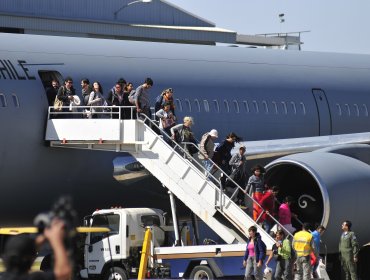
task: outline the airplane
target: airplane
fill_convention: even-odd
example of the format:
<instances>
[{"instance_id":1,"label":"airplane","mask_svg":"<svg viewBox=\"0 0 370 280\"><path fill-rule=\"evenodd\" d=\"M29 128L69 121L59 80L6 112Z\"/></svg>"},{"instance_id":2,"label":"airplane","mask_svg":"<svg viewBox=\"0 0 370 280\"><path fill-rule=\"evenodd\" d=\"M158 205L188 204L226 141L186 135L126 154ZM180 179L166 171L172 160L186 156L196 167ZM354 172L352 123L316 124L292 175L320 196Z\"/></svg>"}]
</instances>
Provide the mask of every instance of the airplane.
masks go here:
<instances>
[{"instance_id":1,"label":"airplane","mask_svg":"<svg viewBox=\"0 0 370 280\"><path fill-rule=\"evenodd\" d=\"M179 120L188 115L195 118L193 130L197 137L215 127L219 132L219 142L231 131L242 137L248 146L249 141L276 141L279 148L284 150L286 143L298 143L298 148L292 155L253 160L249 164L262 161L267 164L266 177L273 183L281 186L283 195L292 194L301 202L296 209L299 216L326 224L328 230L324 238L330 241L329 252L336 252L335 241L340 234L339 226L344 219L352 219L363 245L370 231L366 224L367 198L369 194L369 147L361 144L335 145L330 137L345 135L353 137L370 131L370 55L327 53L193 45L31 35L0 34L0 126L2 131L0 139L0 179L1 183L0 224L8 226L27 222L61 194L72 194L79 215L85 215L94 209L119 205L125 207L148 207L169 206L166 191L154 178L140 170L143 180L125 181L123 185L113 178L113 161L125 161L127 175L137 169L136 160L129 154L121 153L52 148L44 140L48 106L45 89L53 78L63 81L63 77L72 76L78 93L80 80L87 77L92 81L101 81L105 96L121 76L139 86L147 76L155 80L150 92L152 103L162 90L170 87L174 89L176 113ZM322 150L312 145L314 151L301 153L300 141L306 140L309 144L312 139L327 139ZM314 203L313 207L307 207L307 203ZM267 145L264 152L269 153Z\"/></svg>"}]
</instances>

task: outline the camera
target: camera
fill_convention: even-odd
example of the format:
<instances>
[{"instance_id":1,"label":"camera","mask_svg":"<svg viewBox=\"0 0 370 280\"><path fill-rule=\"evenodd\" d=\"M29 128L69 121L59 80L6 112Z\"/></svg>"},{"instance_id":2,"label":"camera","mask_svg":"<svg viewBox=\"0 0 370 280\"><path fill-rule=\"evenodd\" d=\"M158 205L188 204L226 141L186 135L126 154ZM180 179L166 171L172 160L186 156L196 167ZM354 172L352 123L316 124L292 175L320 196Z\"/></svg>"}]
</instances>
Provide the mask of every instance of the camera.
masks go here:
<instances>
[{"instance_id":1,"label":"camera","mask_svg":"<svg viewBox=\"0 0 370 280\"><path fill-rule=\"evenodd\" d=\"M38 232L41 234L44 232L45 228L49 227L54 218L58 218L64 222L66 227L66 232L69 233L74 231L78 221L77 212L73 208L72 203L72 199L67 196L63 196L56 201L49 212L43 213L38 214L35 218L33 224L38 228Z\"/></svg>"}]
</instances>

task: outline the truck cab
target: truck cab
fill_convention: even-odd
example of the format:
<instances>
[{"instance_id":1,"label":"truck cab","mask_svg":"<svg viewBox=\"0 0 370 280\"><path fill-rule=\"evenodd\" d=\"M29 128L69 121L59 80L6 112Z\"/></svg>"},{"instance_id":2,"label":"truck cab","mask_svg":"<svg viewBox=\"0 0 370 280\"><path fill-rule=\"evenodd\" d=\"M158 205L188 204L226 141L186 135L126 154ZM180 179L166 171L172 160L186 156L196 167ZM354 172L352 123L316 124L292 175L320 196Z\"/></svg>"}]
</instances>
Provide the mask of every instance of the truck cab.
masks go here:
<instances>
[{"instance_id":1,"label":"truck cab","mask_svg":"<svg viewBox=\"0 0 370 280\"><path fill-rule=\"evenodd\" d=\"M81 278L100 278L104 280L115 279L128 279L136 276L138 271L140 260L140 252L144 241L145 227L149 226L153 227L153 234L159 246L164 244L165 234L159 227L164 225L163 211L158 209L146 208L113 208L111 209L97 210L92 215L85 218L84 222L86 226L97 227L106 227L110 229L110 233L93 232L87 234L85 242L84 255L84 268L80 271Z\"/></svg>"}]
</instances>

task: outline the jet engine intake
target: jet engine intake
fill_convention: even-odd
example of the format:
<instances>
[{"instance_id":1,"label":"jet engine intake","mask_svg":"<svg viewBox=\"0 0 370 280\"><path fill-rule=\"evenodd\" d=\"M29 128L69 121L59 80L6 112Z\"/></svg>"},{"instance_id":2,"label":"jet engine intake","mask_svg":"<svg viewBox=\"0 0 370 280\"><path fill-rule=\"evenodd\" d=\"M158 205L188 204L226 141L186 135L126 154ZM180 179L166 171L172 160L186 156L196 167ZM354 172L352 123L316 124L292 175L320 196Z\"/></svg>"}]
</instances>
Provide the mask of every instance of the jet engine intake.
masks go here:
<instances>
[{"instance_id":1,"label":"jet engine intake","mask_svg":"<svg viewBox=\"0 0 370 280\"><path fill-rule=\"evenodd\" d=\"M316 223L324 225L327 229L322 239L326 243L329 253L338 252L338 244L341 233L341 225L343 221L350 220L353 224L353 230L358 234L358 238L361 245L365 244L370 233L370 228L366 222L369 208L370 187L370 147L366 145L345 145L333 148L328 148L306 153L294 154L277 159L266 166L266 180L269 185L275 185L280 186L279 201L288 195L294 197L296 203L292 206L292 210L302 222ZM300 230L300 223L293 222L293 226Z\"/></svg>"}]
</instances>

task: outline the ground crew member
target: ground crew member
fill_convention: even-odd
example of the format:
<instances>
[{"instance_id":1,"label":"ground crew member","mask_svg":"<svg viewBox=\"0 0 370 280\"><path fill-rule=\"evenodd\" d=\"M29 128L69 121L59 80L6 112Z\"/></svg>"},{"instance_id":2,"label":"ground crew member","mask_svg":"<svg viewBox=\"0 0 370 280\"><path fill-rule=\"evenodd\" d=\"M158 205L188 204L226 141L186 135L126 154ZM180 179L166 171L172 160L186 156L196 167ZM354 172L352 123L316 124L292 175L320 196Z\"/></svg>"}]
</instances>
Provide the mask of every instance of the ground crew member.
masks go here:
<instances>
[{"instance_id":1,"label":"ground crew member","mask_svg":"<svg viewBox=\"0 0 370 280\"><path fill-rule=\"evenodd\" d=\"M297 258L296 263L296 269L297 269L295 277L296 280L307 280L311 279L311 273L310 254L315 252L315 248L314 241L312 235L308 230L310 225L307 223L302 224L302 230L298 232L294 235L292 246L296 253Z\"/></svg>"},{"instance_id":2,"label":"ground crew member","mask_svg":"<svg viewBox=\"0 0 370 280\"><path fill-rule=\"evenodd\" d=\"M357 280L357 269L356 264L358 259L357 259L359 251L359 246L355 234L351 229L352 223L349 221L344 221L342 224L342 230L343 232L340 239L339 245L339 249L342 268L345 276L344 280Z\"/></svg>"}]
</instances>

